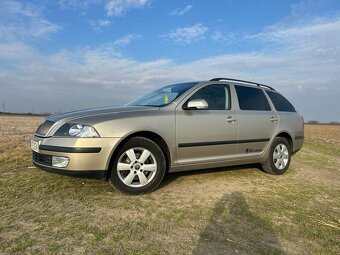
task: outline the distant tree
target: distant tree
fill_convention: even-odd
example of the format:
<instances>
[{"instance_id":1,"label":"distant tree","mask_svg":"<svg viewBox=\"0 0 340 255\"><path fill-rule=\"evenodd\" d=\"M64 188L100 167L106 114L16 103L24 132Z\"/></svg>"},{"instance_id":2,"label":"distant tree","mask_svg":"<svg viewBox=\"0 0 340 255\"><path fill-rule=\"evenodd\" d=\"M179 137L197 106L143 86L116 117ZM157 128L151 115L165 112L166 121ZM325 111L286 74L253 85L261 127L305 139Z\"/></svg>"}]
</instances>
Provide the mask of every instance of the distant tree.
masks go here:
<instances>
[{"instance_id":1,"label":"distant tree","mask_svg":"<svg viewBox=\"0 0 340 255\"><path fill-rule=\"evenodd\" d=\"M340 122L332 121L328 123L331 125L340 125Z\"/></svg>"},{"instance_id":2,"label":"distant tree","mask_svg":"<svg viewBox=\"0 0 340 255\"><path fill-rule=\"evenodd\" d=\"M319 124L319 122L315 120L310 120L312 121L308 121L308 124Z\"/></svg>"}]
</instances>

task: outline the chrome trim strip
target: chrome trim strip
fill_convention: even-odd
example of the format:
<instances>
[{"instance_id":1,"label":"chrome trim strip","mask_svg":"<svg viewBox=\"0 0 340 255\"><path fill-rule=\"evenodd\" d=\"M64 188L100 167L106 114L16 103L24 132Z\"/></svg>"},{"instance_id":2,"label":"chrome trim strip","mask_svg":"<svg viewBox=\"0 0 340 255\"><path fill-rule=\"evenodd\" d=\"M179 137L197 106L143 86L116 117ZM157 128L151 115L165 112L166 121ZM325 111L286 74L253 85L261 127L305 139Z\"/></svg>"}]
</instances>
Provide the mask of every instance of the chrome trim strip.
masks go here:
<instances>
[{"instance_id":1,"label":"chrome trim strip","mask_svg":"<svg viewBox=\"0 0 340 255\"><path fill-rule=\"evenodd\" d=\"M52 136L50 135L49 134L54 127L60 122L58 121L56 121L50 128L45 135L37 134L35 131L35 136L42 138L47 138ZM46 118L45 121L47 120Z\"/></svg>"},{"instance_id":2,"label":"chrome trim strip","mask_svg":"<svg viewBox=\"0 0 340 255\"><path fill-rule=\"evenodd\" d=\"M46 137L50 137L50 135L49 135L51 131L59 122L60 121L56 121L51 127L46 134Z\"/></svg>"}]
</instances>

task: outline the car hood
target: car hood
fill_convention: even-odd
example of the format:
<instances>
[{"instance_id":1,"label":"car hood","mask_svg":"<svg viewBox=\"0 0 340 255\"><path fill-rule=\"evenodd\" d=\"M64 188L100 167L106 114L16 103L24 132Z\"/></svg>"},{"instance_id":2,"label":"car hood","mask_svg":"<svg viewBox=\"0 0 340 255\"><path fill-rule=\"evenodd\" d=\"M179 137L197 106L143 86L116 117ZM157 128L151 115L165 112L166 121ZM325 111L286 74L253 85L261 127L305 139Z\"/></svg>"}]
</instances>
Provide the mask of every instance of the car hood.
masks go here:
<instances>
[{"instance_id":1,"label":"car hood","mask_svg":"<svg viewBox=\"0 0 340 255\"><path fill-rule=\"evenodd\" d=\"M126 112L145 111L158 109L157 107L139 106L126 106L124 107L110 107L98 108L94 108L83 110L75 111L59 114L52 115L47 118L49 120L54 122L61 121L59 122L64 122L77 119L80 118L89 117L97 115L110 114L114 114Z\"/></svg>"}]
</instances>

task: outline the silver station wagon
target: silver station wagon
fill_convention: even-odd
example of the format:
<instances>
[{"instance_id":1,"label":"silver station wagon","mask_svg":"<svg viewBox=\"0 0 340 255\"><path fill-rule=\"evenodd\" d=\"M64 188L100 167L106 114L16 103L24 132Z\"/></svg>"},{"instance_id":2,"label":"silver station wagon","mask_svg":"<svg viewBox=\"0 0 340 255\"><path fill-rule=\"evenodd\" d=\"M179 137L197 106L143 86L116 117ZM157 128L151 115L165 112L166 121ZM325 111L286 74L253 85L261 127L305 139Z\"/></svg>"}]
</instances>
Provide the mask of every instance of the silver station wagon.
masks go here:
<instances>
[{"instance_id":1,"label":"silver station wagon","mask_svg":"<svg viewBox=\"0 0 340 255\"><path fill-rule=\"evenodd\" d=\"M40 124L31 140L32 160L37 167L48 171L62 174L93 175L109 180L112 185L119 190L131 194L140 194L152 191L158 187L166 173L179 171L258 163L265 172L277 175L283 174L289 167L292 155L302 148L304 136L304 128L303 119L288 100L271 87L258 83L226 78L215 78L208 81L182 83L162 87L134 100L123 107L90 109L49 116Z\"/></svg>"}]
</instances>

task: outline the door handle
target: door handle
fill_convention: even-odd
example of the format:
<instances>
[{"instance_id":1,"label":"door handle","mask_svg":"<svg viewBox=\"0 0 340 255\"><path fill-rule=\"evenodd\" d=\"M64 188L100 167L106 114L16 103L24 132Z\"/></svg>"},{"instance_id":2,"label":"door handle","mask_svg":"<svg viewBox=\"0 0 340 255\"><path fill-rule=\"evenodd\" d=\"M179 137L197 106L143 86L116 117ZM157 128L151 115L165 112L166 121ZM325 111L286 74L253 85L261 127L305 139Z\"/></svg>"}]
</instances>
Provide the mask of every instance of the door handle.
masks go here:
<instances>
[{"instance_id":1,"label":"door handle","mask_svg":"<svg viewBox=\"0 0 340 255\"><path fill-rule=\"evenodd\" d=\"M275 122L279 121L278 120L276 117L272 117L271 116L270 121Z\"/></svg>"},{"instance_id":2,"label":"door handle","mask_svg":"<svg viewBox=\"0 0 340 255\"><path fill-rule=\"evenodd\" d=\"M236 121L236 119L232 116L228 116L227 119L228 122L231 123L235 123Z\"/></svg>"}]
</instances>

